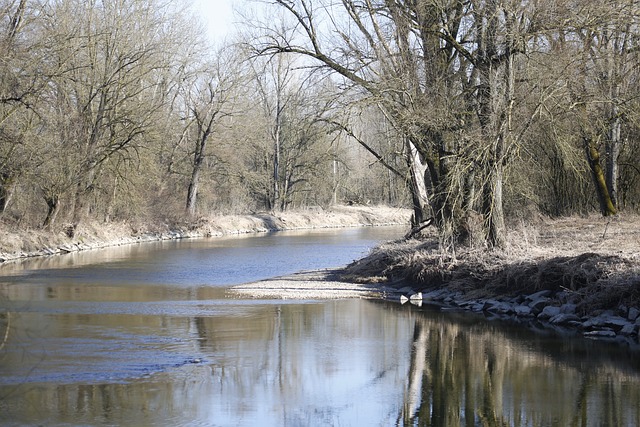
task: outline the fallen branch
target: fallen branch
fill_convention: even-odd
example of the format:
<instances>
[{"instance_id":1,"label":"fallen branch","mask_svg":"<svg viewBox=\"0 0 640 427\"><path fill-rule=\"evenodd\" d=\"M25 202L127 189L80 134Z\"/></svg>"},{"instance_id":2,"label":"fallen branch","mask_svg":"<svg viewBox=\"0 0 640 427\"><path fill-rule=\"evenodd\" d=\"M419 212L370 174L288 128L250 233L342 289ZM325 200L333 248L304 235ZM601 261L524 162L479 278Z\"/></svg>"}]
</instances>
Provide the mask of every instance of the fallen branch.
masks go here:
<instances>
[{"instance_id":1,"label":"fallen branch","mask_svg":"<svg viewBox=\"0 0 640 427\"><path fill-rule=\"evenodd\" d=\"M404 237L405 240L408 240L412 238L426 228L433 224L434 220L434 218L430 218L413 227Z\"/></svg>"}]
</instances>

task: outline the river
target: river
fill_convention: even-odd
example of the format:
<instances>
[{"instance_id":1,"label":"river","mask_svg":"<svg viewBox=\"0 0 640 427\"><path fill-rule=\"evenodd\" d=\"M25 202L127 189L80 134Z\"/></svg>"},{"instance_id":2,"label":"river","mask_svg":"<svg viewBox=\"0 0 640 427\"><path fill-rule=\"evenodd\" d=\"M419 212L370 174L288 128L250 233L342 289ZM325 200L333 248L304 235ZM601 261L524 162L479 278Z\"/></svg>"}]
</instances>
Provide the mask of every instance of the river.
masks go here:
<instances>
[{"instance_id":1,"label":"river","mask_svg":"<svg viewBox=\"0 0 640 427\"><path fill-rule=\"evenodd\" d=\"M305 270L339 266L360 257L377 242L398 237L403 229L385 227L305 232L284 232L260 235L147 243L0 265L0 425L263 426L380 426L403 425L448 426L635 426L640 425L640 357L621 346L529 330L474 314L445 312L388 302L361 300L252 300L227 297L226 289L232 285Z\"/></svg>"}]
</instances>

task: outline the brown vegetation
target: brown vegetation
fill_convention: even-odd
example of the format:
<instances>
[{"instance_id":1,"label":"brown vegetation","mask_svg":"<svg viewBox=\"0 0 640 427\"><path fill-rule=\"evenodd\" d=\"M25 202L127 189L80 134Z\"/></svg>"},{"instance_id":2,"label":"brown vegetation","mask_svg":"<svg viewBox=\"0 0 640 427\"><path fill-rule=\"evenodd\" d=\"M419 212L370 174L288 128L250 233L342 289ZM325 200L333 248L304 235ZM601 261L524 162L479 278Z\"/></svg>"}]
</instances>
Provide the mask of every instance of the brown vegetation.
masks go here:
<instances>
[{"instance_id":1,"label":"brown vegetation","mask_svg":"<svg viewBox=\"0 0 640 427\"><path fill-rule=\"evenodd\" d=\"M640 307L640 219L636 216L618 216L610 220L593 216L541 220L531 225L522 225L510 233L507 247L502 250L462 249L455 252L444 252L439 249L437 238L432 234L422 239L388 243L375 248L369 256L348 266L342 278L363 283L384 283L399 288L409 285L417 291L442 287L462 292L472 297L512 296L544 290L569 294L583 314L626 306Z\"/></svg>"}]
</instances>

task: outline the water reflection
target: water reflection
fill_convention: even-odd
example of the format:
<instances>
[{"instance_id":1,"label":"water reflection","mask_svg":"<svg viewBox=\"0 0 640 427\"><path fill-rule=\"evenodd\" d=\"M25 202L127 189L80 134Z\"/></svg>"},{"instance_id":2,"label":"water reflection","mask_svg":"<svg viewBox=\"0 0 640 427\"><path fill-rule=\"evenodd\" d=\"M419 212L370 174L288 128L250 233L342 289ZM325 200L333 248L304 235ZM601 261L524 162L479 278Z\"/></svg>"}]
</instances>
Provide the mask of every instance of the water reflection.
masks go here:
<instances>
[{"instance_id":1,"label":"water reflection","mask_svg":"<svg viewBox=\"0 0 640 427\"><path fill-rule=\"evenodd\" d=\"M145 316L113 316L81 318L70 315L40 315L32 320L32 326L53 321L66 327L45 332L40 351L26 345L19 351L3 351L0 372L0 422L27 424L210 425L316 425L539 426L600 425L633 426L640 422L640 381L638 361L619 348L577 340L541 336L506 327L469 315L453 315L360 300L326 302L238 304L230 313L189 317ZM575 355L567 361L566 350Z\"/></svg>"},{"instance_id":2,"label":"water reflection","mask_svg":"<svg viewBox=\"0 0 640 427\"><path fill-rule=\"evenodd\" d=\"M395 239L403 233L405 227L371 227L347 229L330 229L311 231L287 231L272 233L153 242L74 253L58 256L29 259L0 266L0 281L27 284L46 284L50 286L100 286L105 287L161 285L172 287L226 286L309 270L342 266L362 256L379 241Z\"/></svg>"},{"instance_id":3,"label":"water reflection","mask_svg":"<svg viewBox=\"0 0 640 427\"><path fill-rule=\"evenodd\" d=\"M330 260L341 254L342 264L376 238L352 233L328 246L300 235L268 249L262 238L232 240L250 248L239 252L237 263L226 267L231 276L210 278L215 261L225 251L209 247L214 241L161 243L145 252L143 246L66 267L50 259L42 271L25 264L8 272L0 269L0 381L0 425L180 425L225 426L248 425L275 426L289 425L472 426L640 426L640 360L635 352L607 344L534 333L469 314L437 312L410 306L360 300L328 301L239 300L225 298L225 288L218 283L235 280L251 253L257 263L278 255L287 258L303 244L312 246L316 252L295 262L331 264Z\"/></svg>"},{"instance_id":4,"label":"water reflection","mask_svg":"<svg viewBox=\"0 0 640 427\"><path fill-rule=\"evenodd\" d=\"M432 313L415 317L413 347L403 409L398 425L451 426L637 426L640 421L640 381L638 360L619 347L608 347L602 344L560 337L542 337L527 331L503 328L483 320L473 323L471 315L462 315L455 321L452 316ZM582 353L583 357L566 358L573 352Z\"/></svg>"}]
</instances>

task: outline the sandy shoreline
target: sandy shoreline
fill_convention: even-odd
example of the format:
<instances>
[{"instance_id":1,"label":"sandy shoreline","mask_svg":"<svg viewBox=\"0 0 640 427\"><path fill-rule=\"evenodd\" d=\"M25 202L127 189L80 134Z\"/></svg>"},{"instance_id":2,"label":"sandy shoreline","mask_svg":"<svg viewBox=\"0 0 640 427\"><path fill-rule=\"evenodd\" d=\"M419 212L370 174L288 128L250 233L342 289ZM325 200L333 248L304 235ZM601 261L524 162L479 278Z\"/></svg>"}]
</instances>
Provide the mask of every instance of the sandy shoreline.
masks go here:
<instances>
[{"instance_id":1,"label":"sandy shoreline","mask_svg":"<svg viewBox=\"0 0 640 427\"><path fill-rule=\"evenodd\" d=\"M638 348L640 327L640 220L635 216L604 220L596 216L551 220L512 231L509 247L501 251L465 249L452 254L441 252L434 236L419 240L386 243L373 250L370 254L346 267L326 271L308 272L233 287L229 292L231 297L285 299L320 299L353 298L383 299L418 305L426 304L440 309L483 313L488 317L512 320L532 329L554 330L559 333L580 334L586 337L619 341Z\"/></svg>"},{"instance_id":2,"label":"sandy shoreline","mask_svg":"<svg viewBox=\"0 0 640 427\"><path fill-rule=\"evenodd\" d=\"M567 294L554 294L547 290L525 293L512 297L501 295L487 295L478 297L446 287L416 291L415 286L405 286L401 288L392 285L356 283L340 280L345 273L344 268L303 272L234 286L227 290L227 298L239 298L281 300L328 300L356 298L393 301L403 304L410 304L420 307L427 305L432 309L444 311L459 311L483 314L486 318L512 321L532 330L553 332L562 335L581 335L586 338L613 341L640 351L640 342L638 334L640 327L640 308L632 307L625 308L623 313L618 310L607 310L581 315L576 312L577 306Z\"/></svg>"},{"instance_id":3,"label":"sandy shoreline","mask_svg":"<svg viewBox=\"0 0 640 427\"><path fill-rule=\"evenodd\" d=\"M56 255L102 248L156 241L257 233L290 230L301 230L396 225L408 225L412 211L407 209L381 206L344 206L338 205L327 209L317 208L276 213L258 213L243 215L216 215L200 218L192 223L176 224L95 223L81 225L72 239L64 233L64 227L56 231L38 230L15 230L0 222L0 263L27 258Z\"/></svg>"},{"instance_id":4,"label":"sandy shoreline","mask_svg":"<svg viewBox=\"0 0 640 427\"><path fill-rule=\"evenodd\" d=\"M372 299L378 299L384 297L384 289L377 285L363 284L342 281L338 278L340 270L332 269L301 272L285 276L272 278L234 286L227 291L228 296L234 298L277 299L314 300L359 298Z\"/></svg>"}]
</instances>

